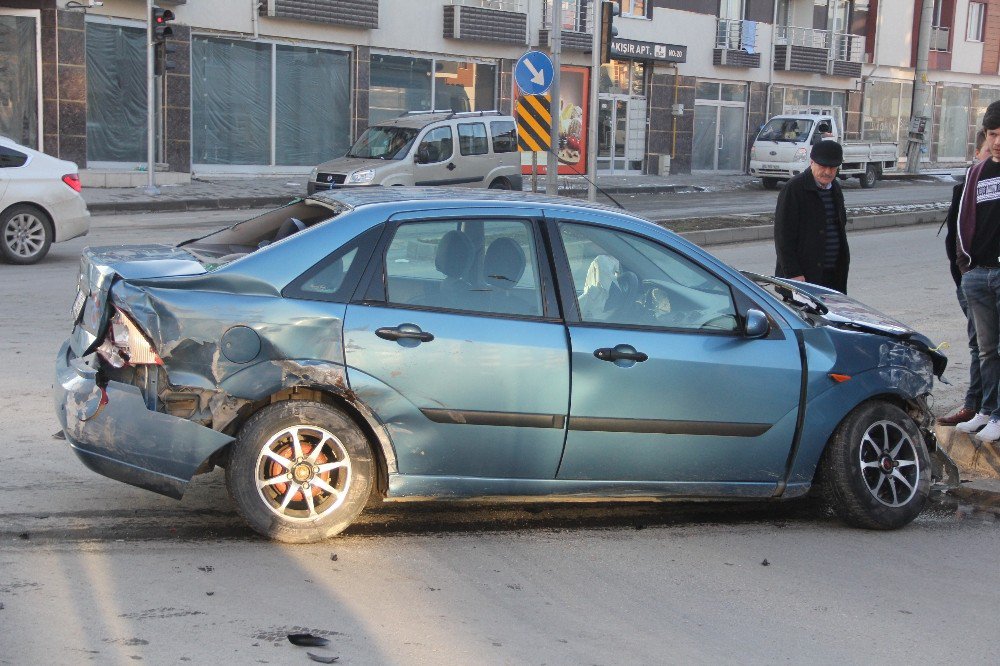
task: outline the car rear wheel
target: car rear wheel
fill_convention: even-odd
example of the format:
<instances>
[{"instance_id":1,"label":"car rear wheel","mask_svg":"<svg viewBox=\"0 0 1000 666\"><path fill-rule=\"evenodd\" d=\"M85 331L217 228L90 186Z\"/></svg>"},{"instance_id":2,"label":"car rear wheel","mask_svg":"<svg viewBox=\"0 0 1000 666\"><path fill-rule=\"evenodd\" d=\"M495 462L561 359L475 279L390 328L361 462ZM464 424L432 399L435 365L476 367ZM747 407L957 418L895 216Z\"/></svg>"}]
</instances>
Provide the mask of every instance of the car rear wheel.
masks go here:
<instances>
[{"instance_id":1,"label":"car rear wheel","mask_svg":"<svg viewBox=\"0 0 1000 666\"><path fill-rule=\"evenodd\" d=\"M841 519L853 526L871 529L895 529L906 525L919 514L927 500L931 481L929 457L923 438L916 424L904 411L892 404L874 401L859 405L841 422L828 444L820 463L820 484L826 500Z\"/></svg>"},{"instance_id":2,"label":"car rear wheel","mask_svg":"<svg viewBox=\"0 0 1000 666\"><path fill-rule=\"evenodd\" d=\"M488 189L501 190L511 190L512 186L510 182L505 178L501 177L493 180L490 184Z\"/></svg>"},{"instance_id":3,"label":"car rear wheel","mask_svg":"<svg viewBox=\"0 0 1000 666\"><path fill-rule=\"evenodd\" d=\"M878 180L878 168L873 164L868 164L864 173L858 177L862 188L867 189L874 188Z\"/></svg>"},{"instance_id":4,"label":"car rear wheel","mask_svg":"<svg viewBox=\"0 0 1000 666\"><path fill-rule=\"evenodd\" d=\"M6 210L0 217L0 254L5 262L24 265L36 263L46 256L50 248L53 238L52 224L47 215L32 205L16 205Z\"/></svg>"},{"instance_id":5,"label":"car rear wheel","mask_svg":"<svg viewBox=\"0 0 1000 666\"><path fill-rule=\"evenodd\" d=\"M779 182L778 178L762 177L762 184L765 190L773 190L777 189Z\"/></svg>"},{"instance_id":6,"label":"car rear wheel","mask_svg":"<svg viewBox=\"0 0 1000 666\"><path fill-rule=\"evenodd\" d=\"M269 405L255 414L244 424L234 445L226 472L227 486L240 514L254 530L267 537L290 544L314 542L336 535L350 525L365 506L372 488L375 469L372 452L365 435L346 414L328 405L309 401L290 401Z\"/></svg>"}]
</instances>

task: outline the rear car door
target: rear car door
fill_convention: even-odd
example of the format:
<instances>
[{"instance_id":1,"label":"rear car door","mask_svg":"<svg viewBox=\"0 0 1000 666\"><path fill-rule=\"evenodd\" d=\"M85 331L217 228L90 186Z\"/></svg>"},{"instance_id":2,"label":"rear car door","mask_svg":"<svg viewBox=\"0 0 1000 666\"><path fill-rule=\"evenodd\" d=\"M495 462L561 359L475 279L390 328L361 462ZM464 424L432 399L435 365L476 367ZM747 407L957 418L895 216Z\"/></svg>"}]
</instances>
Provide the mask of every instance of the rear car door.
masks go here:
<instances>
[{"instance_id":1,"label":"rear car door","mask_svg":"<svg viewBox=\"0 0 1000 666\"><path fill-rule=\"evenodd\" d=\"M416 214L392 219L358 295L346 310L344 336L350 386L385 425L393 441L399 474L493 478L554 479L562 452L569 397L569 361L566 334L558 313L548 261L544 259L535 210L511 216L510 211L468 210Z\"/></svg>"},{"instance_id":2,"label":"rear car door","mask_svg":"<svg viewBox=\"0 0 1000 666\"><path fill-rule=\"evenodd\" d=\"M774 324L766 338L749 339L741 335L741 320L748 307L746 297L721 277L677 249L630 232L599 226L561 221L553 225L562 256L559 280L571 341L572 395L566 448L558 479L665 481L691 483L762 483L761 494L782 478L795 433L801 385L801 364L797 342Z\"/></svg>"}]
</instances>

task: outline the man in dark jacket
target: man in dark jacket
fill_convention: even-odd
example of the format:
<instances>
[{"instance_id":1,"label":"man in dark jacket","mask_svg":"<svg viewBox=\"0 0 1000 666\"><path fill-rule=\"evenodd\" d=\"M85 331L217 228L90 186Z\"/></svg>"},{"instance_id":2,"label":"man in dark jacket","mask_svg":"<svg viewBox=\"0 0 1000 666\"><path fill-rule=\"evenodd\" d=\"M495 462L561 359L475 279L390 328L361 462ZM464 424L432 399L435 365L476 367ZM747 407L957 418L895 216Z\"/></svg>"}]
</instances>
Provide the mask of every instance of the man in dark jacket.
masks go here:
<instances>
[{"instance_id":1,"label":"man in dark jacket","mask_svg":"<svg viewBox=\"0 0 1000 666\"><path fill-rule=\"evenodd\" d=\"M842 190L836 178L838 169L843 160L843 148L833 140L821 140L812 147L809 168L786 183L778 197L775 218L776 276L810 282L846 293L849 262L849 251L846 234L846 213Z\"/></svg>"}]
</instances>

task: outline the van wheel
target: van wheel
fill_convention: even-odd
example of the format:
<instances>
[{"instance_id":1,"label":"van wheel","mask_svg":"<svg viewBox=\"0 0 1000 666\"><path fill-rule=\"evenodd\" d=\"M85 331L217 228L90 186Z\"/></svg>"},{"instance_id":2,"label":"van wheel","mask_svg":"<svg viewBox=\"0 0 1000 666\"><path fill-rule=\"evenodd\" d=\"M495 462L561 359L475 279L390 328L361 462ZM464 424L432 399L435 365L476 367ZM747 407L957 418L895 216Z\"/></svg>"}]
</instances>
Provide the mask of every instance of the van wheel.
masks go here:
<instances>
[{"instance_id":1,"label":"van wheel","mask_svg":"<svg viewBox=\"0 0 1000 666\"><path fill-rule=\"evenodd\" d=\"M489 185L489 189L500 190L511 190L512 188L511 183L505 178L501 177L493 180Z\"/></svg>"},{"instance_id":2,"label":"van wheel","mask_svg":"<svg viewBox=\"0 0 1000 666\"><path fill-rule=\"evenodd\" d=\"M878 168L873 164L868 164L864 174L858 177L862 188L867 189L874 188L878 180Z\"/></svg>"},{"instance_id":3,"label":"van wheel","mask_svg":"<svg viewBox=\"0 0 1000 666\"><path fill-rule=\"evenodd\" d=\"M764 189L769 190L774 190L778 188L779 181L775 178L763 177L762 182Z\"/></svg>"},{"instance_id":4,"label":"van wheel","mask_svg":"<svg viewBox=\"0 0 1000 666\"><path fill-rule=\"evenodd\" d=\"M931 480L929 457L923 437L913 419L897 406L879 401L871 401L858 406L841 422L828 443L820 462L818 472L819 490L836 514L849 525L870 529L896 529L908 524L920 513L928 497Z\"/></svg>"},{"instance_id":5,"label":"van wheel","mask_svg":"<svg viewBox=\"0 0 1000 666\"><path fill-rule=\"evenodd\" d=\"M362 432L345 413L328 405L310 401L289 401L272 404L255 413L242 427L226 468L227 487L239 513L254 530L269 538L288 543L305 543L318 541L335 535L347 528L365 507L372 489L376 467L368 441Z\"/></svg>"}]
</instances>

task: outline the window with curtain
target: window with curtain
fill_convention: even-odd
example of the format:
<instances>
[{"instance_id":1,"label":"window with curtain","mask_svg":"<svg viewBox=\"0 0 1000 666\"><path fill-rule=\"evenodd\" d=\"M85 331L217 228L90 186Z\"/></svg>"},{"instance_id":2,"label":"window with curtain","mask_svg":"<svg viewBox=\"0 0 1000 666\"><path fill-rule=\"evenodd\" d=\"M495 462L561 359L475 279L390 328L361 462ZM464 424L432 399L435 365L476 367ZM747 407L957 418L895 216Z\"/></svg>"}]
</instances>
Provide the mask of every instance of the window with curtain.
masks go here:
<instances>
[{"instance_id":1,"label":"window with curtain","mask_svg":"<svg viewBox=\"0 0 1000 666\"><path fill-rule=\"evenodd\" d=\"M320 49L276 45L275 146L275 165L314 165L334 157L344 155L350 146L351 114L335 110L350 109L350 66L348 53Z\"/></svg>"},{"instance_id":2,"label":"window with curtain","mask_svg":"<svg viewBox=\"0 0 1000 666\"><path fill-rule=\"evenodd\" d=\"M271 44L202 37L192 39L191 77L192 85L192 161L197 164L266 165L270 162L271 91Z\"/></svg>"},{"instance_id":3,"label":"window with curtain","mask_svg":"<svg viewBox=\"0 0 1000 666\"><path fill-rule=\"evenodd\" d=\"M38 116L37 37L36 20L31 17L0 15L0 134L7 136L19 143L34 148L38 148L39 120Z\"/></svg>"},{"instance_id":4,"label":"window with curtain","mask_svg":"<svg viewBox=\"0 0 1000 666\"><path fill-rule=\"evenodd\" d=\"M962 160L966 159L969 148L970 119L969 115L972 89L968 87L944 86L942 90L941 103L941 115L938 123L937 152L937 160L953 158Z\"/></svg>"},{"instance_id":5,"label":"window with curtain","mask_svg":"<svg viewBox=\"0 0 1000 666\"><path fill-rule=\"evenodd\" d=\"M455 111L475 111L496 109L496 65L474 62L416 58L383 54L376 54L371 57L369 113L369 124L373 125L395 118L408 111L450 110Z\"/></svg>"},{"instance_id":6,"label":"window with curtain","mask_svg":"<svg viewBox=\"0 0 1000 666\"><path fill-rule=\"evenodd\" d=\"M145 162L147 158L147 96L146 83L145 28L89 22L86 27L87 93L87 161L132 162Z\"/></svg>"},{"instance_id":7,"label":"window with curtain","mask_svg":"<svg viewBox=\"0 0 1000 666\"><path fill-rule=\"evenodd\" d=\"M979 42L983 42L983 32L986 4L977 2L970 2L968 10L967 33L966 38L968 41Z\"/></svg>"}]
</instances>

